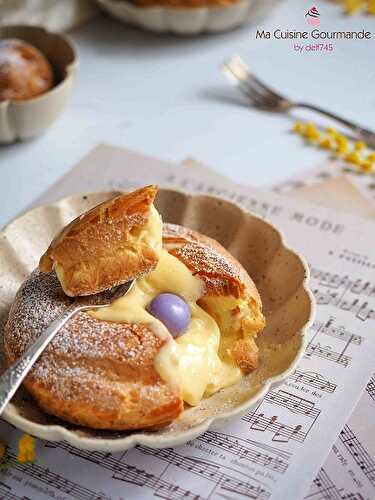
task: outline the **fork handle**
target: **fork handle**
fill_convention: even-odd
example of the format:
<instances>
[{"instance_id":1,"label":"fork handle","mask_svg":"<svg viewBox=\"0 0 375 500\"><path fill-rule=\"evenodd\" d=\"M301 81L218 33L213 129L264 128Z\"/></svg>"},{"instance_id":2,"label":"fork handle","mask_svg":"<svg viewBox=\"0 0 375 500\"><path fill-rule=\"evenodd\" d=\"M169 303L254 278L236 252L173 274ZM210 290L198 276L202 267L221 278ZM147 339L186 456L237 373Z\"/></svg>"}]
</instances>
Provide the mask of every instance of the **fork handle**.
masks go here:
<instances>
[{"instance_id":1,"label":"fork handle","mask_svg":"<svg viewBox=\"0 0 375 500\"><path fill-rule=\"evenodd\" d=\"M375 147L375 132L365 128L331 112L316 106L306 103L295 103L294 106L314 111L333 119L338 122L349 128L369 145L372 147Z\"/></svg>"},{"instance_id":2,"label":"fork handle","mask_svg":"<svg viewBox=\"0 0 375 500\"><path fill-rule=\"evenodd\" d=\"M6 406L11 399L34 364L49 343L66 322L79 311L84 308L73 304L66 308L64 312L47 327L38 338L15 363L10 366L0 377L0 415L2 414Z\"/></svg>"}]
</instances>

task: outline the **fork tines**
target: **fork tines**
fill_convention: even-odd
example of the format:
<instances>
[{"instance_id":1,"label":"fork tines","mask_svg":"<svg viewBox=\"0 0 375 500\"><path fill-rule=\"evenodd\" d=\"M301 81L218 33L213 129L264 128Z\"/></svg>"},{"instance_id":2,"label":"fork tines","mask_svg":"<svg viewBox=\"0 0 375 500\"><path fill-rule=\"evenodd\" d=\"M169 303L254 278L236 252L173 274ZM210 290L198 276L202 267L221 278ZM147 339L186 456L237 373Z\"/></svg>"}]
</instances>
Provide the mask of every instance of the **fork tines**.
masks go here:
<instances>
[{"instance_id":1,"label":"fork tines","mask_svg":"<svg viewBox=\"0 0 375 500\"><path fill-rule=\"evenodd\" d=\"M239 56L235 54L229 61L225 62L222 69L225 75L238 86L241 91L249 98L254 106L262 108L278 110L286 100L284 97L274 91L252 74L247 66Z\"/></svg>"}]
</instances>

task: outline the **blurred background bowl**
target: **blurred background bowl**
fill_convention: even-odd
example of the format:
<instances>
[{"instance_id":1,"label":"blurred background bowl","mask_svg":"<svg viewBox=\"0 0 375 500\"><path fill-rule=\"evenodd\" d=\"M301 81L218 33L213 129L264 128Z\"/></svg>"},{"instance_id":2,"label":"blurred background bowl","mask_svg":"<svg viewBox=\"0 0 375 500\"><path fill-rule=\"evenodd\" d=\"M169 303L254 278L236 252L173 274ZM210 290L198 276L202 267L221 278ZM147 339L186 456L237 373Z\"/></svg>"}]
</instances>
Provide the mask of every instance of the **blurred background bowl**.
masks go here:
<instances>
[{"instance_id":1,"label":"blurred background bowl","mask_svg":"<svg viewBox=\"0 0 375 500\"><path fill-rule=\"evenodd\" d=\"M52 124L63 111L71 93L78 64L77 54L71 42L63 35L50 32L41 27L18 25L16 26L0 26L0 39L9 38L17 38L32 44L44 54L52 66L56 82L53 88L41 95L34 98L22 101L0 101L0 143L4 144L31 138L40 134Z\"/></svg>"},{"instance_id":2,"label":"blurred background bowl","mask_svg":"<svg viewBox=\"0 0 375 500\"><path fill-rule=\"evenodd\" d=\"M184 7L178 6L141 6L127 0L97 0L98 4L111 15L123 22L133 24L150 31L162 33L172 33L180 35L196 35L204 33L216 33L230 30L250 22L255 23L280 4L280 0L235 0L227 5L217 6Z\"/></svg>"}]
</instances>

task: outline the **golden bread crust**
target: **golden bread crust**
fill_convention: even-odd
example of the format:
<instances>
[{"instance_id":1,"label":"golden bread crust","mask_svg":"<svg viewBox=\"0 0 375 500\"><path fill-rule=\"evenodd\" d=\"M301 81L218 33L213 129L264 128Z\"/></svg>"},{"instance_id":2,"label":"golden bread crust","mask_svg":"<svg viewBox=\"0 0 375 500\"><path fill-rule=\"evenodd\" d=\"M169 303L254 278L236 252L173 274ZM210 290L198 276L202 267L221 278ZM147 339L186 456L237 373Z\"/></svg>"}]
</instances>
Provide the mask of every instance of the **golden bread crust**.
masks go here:
<instances>
[{"instance_id":1,"label":"golden bread crust","mask_svg":"<svg viewBox=\"0 0 375 500\"><path fill-rule=\"evenodd\" d=\"M232 295L237 298L250 298L261 308L261 300L257 288L247 272L239 262L219 243L215 240L199 233L193 230L169 223L163 225L163 244L171 254L177 257L181 261L191 270L194 275L197 275L204 281L206 288L205 294L221 296Z\"/></svg>"},{"instance_id":2,"label":"golden bread crust","mask_svg":"<svg viewBox=\"0 0 375 500\"><path fill-rule=\"evenodd\" d=\"M25 386L45 411L68 421L93 428L114 429L134 429L165 425L177 417L183 409L183 403L177 387L173 387L161 380L152 363L164 342L144 325L108 322L96 319L82 311L65 325L44 352L24 382ZM5 329L5 352L9 363L14 362L37 337L42 330L65 308L69 301L62 291L54 272L45 275L35 270L18 292Z\"/></svg>"},{"instance_id":3,"label":"golden bread crust","mask_svg":"<svg viewBox=\"0 0 375 500\"><path fill-rule=\"evenodd\" d=\"M178 388L164 382L154 368L154 360L164 342L144 325L110 322L95 319L86 313L81 313L65 325L41 356L24 383L41 407L47 412L68 421L89 427L115 430L136 429L165 425L176 419L183 409L183 402ZM205 284L201 305L215 317L215 311L209 309L205 300L225 297L235 292L244 303L251 305L252 316L241 319L240 330L258 333L264 326L259 295L254 284L240 264L223 247L213 240L183 227L165 224L163 234L165 248L189 267ZM14 362L71 300L63 292L54 272L42 273L35 270L18 291L5 328L5 351L8 362ZM253 370L258 364L258 349L253 339L242 338L234 344L231 354L241 368L246 372ZM239 307L230 312L235 320L240 313ZM195 257L191 252L191 248L200 249Z\"/></svg>"},{"instance_id":4,"label":"golden bread crust","mask_svg":"<svg viewBox=\"0 0 375 500\"><path fill-rule=\"evenodd\" d=\"M50 272L57 264L63 272L62 285L66 294L70 296L92 295L146 274L156 267L158 260L158 252L144 240L140 241L137 237L147 223L151 207L157 192L157 186L148 186L138 190L118 196L102 203L74 220L56 236L45 253L40 259L39 268L42 272Z\"/></svg>"},{"instance_id":5,"label":"golden bread crust","mask_svg":"<svg viewBox=\"0 0 375 500\"><path fill-rule=\"evenodd\" d=\"M0 41L0 101L8 100L17 101L26 100L41 95L50 89L53 85L54 78L52 68L45 56L35 47L28 43L17 39L5 39Z\"/></svg>"}]
</instances>

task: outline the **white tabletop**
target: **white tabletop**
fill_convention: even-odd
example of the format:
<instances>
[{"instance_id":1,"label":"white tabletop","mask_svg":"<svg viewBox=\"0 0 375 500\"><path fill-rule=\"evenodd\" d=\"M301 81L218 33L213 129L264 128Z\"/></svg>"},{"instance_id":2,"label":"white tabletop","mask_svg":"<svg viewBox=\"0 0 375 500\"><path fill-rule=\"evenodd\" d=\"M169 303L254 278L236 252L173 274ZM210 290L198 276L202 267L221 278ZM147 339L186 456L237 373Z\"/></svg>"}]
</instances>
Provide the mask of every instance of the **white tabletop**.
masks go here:
<instances>
[{"instance_id":1,"label":"white tabletop","mask_svg":"<svg viewBox=\"0 0 375 500\"><path fill-rule=\"evenodd\" d=\"M14 217L98 143L105 142L120 145L168 160L179 161L188 156L194 157L240 182L262 185L314 166L327 157L327 153L301 144L301 139L290 133L292 117L263 113L250 109L234 88L230 86L219 71L220 64L234 53L239 53L264 80L293 97L311 101L375 129L375 78L374 74L375 18L366 16L345 17L337 4L321 1L318 5L321 15L321 30L365 30L373 32L373 39L366 41L334 41L334 52L300 54L293 51L293 40L255 40L256 28L249 26L223 35L186 38L153 35L124 25L105 17L93 21L71 34L78 48L81 66L73 99L64 114L48 132L38 139L0 148L0 227ZM261 23L262 29L310 29L305 23L304 13L311 5L307 1L291 0L282 3ZM296 113L294 117L298 116L323 122L317 115Z\"/></svg>"}]
</instances>

